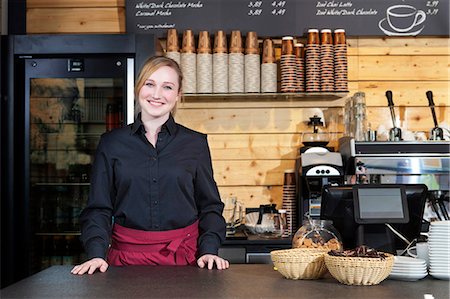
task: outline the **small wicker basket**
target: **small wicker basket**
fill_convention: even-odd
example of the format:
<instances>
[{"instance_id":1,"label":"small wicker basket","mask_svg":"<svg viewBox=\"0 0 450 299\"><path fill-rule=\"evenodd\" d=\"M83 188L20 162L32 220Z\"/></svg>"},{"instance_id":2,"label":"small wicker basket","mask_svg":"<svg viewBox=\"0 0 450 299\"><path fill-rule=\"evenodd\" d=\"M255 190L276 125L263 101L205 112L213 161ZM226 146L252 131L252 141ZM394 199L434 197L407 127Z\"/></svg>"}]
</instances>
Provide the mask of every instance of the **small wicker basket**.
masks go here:
<instances>
[{"instance_id":1,"label":"small wicker basket","mask_svg":"<svg viewBox=\"0 0 450 299\"><path fill-rule=\"evenodd\" d=\"M393 267L394 259L393 255L384 253L387 257L383 259L379 258L355 257L332 256L327 253L324 257L325 259L325 263L331 275L341 283L349 285L376 285L388 277Z\"/></svg>"},{"instance_id":2,"label":"small wicker basket","mask_svg":"<svg viewBox=\"0 0 450 299\"><path fill-rule=\"evenodd\" d=\"M301 279L307 280L314 279L318 279L324 276L327 271L324 260L324 255L327 253L328 249L294 248L296 249L276 250L271 252L271 257L274 265L277 271L287 278L296 280Z\"/></svg>"}]
</instances>

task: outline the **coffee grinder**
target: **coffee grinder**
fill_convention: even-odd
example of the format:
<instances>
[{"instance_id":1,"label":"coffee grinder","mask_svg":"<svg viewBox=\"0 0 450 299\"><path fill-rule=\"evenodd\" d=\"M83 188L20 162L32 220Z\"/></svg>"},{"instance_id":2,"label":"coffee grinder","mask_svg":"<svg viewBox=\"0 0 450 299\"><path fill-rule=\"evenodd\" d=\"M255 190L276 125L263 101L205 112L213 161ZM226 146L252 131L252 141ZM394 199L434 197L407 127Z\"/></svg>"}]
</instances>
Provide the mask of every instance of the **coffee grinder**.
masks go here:
<instances>
[{"instance_id":1,"label":"coffee grinder","mask_svg":"<svg viewBox=\"0 0 450 299\"><path fill-rule=\"evenodd\" d=\"M302 220L308 217L315 218L320 218L320 208L322 187L329 184L334 185L339 184L343 184L344 172L341 153L333 152L333 148L327 147L329 135L319 131L323 124L320 117L314 115L307 124L313 127L313 133L305 133L303 142L304 146L299 149L299 155L296 160L296 174L298 206L297 208L298 214L298 219L297 223L302 223Z\"/></svg>"}]
</instances>

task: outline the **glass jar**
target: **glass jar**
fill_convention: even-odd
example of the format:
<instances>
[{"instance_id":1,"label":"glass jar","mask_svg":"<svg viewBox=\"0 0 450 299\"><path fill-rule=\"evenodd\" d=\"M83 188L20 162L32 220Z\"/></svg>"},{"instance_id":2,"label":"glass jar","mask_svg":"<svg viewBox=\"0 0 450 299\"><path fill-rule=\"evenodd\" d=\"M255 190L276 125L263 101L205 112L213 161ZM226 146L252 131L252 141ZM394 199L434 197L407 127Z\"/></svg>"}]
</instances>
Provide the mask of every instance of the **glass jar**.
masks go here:
<instances>
[{"instance_id":1,"label":"glass jar","mask_svg":"<svg viewBox=\"0 0 450 299\"><path fill-rule=\"evenodd\" d=\"M308 219L303 221L303 225L297 231L293 238L292 245L293 248L313 248L335 250L343 250L342 240L339 233L332 224L332 221L328 220L318 220Z\"/></svg>"}]
</instances>

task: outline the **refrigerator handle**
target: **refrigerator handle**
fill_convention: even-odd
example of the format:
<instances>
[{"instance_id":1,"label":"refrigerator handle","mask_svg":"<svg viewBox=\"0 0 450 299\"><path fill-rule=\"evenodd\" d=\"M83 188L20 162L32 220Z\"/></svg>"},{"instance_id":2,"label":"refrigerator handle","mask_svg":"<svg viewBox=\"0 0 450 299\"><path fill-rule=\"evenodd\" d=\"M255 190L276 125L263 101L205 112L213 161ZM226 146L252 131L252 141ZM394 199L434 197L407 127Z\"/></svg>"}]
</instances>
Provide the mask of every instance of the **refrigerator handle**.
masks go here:
<instances>
[{"instance_id":1,"label":"refrigerator handle","mask_svg":"<svg viewBox=\"0 0 450 299\"><path fill-rule=\"evenodd\" d=\"M134 121L134 58L127 58L127 93L126 104L127 108L126 109L127 125L133 123Z\"/></svg>"}]
</instances>

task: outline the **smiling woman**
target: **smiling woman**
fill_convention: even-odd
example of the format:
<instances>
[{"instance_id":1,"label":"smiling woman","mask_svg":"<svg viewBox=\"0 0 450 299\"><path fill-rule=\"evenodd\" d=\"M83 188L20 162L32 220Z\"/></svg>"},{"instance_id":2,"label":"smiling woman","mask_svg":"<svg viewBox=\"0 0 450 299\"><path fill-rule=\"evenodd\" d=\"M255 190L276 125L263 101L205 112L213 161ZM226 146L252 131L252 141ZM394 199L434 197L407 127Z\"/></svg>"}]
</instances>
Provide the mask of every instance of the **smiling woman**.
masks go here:
<instances>
[{"instance_id":1,"label":"smiling woman","mask_svg":"<svg viewBox=\"0 0 450 299\"><path fill-rule=\"evenodd\" d=\"M97 149L91 176L91 186L88 202L80 217L81 229L81 239L87 252L89 260L72 268L72 274L94 273L98 269L104 273L109 266L144 265L191 265L196 264L201 268L210 268L225 269L229 267L229 262L217 256L218 249L225 237L225 222L222 216L223 207L213 175L210 152L206 135L187 128L175 122L173 112L181 95L182 74L177 62L165 57L154 57L147 60L139 75L135 88L135 96L138 113L133 124L103 134Z\"/></svg>"},{"instance_id":2,"label":"smiling woman","mask_svg":"<svg viewBox=\"0 0 450 299\"><path fill-rule=\"evenodd\" d=\"M179 66L176 62L165 57L156 56L149 59L144 65L136 82L135 89L135 96L136 102L135 110L136 116L142 111L141 102L141 96L143 97L154 96L149 92L155 92L155 78L159 80L161 84L165 83L165 90L169 89L169 84L172 88L172 91L177 95L175 103L171 108L172 115L175 115L178 100L181 99L183 75ZM164 77L159 78L159 74L163 74ZM163 71L158 69L163 68ZM157 75L153 73L158 72ZM142 90L142 96L141 93L141 88Z\"/></svg>"}]
</instances>

